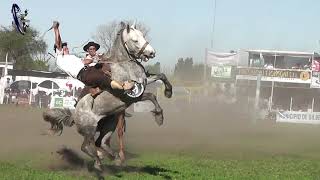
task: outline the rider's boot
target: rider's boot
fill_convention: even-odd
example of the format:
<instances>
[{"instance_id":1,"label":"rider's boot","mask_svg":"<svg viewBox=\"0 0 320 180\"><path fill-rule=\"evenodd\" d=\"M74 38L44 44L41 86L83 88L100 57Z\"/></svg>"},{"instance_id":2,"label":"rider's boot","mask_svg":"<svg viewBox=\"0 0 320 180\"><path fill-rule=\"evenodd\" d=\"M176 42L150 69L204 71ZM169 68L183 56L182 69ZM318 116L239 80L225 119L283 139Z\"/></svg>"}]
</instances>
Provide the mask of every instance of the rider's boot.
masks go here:
<instances>
[{"instance_id":1,"label":"rider's boot","mask_svg":"<svg viewBox=\"0 0 320 180\"><path fill-rule=\"evenodd\" d=\"M102 90L98 87L94 88L90 88L89 91L92 97L94 97L94 98L102 92Z\"/></svg>"}]
</instances>

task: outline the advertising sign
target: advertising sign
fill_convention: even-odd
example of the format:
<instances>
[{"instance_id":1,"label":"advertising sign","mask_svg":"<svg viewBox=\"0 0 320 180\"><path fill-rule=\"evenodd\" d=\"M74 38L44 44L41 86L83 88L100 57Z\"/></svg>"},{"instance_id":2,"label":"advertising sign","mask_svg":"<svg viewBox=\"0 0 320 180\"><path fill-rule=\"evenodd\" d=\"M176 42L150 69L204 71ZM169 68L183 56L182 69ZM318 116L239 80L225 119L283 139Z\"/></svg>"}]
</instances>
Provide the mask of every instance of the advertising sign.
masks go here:
<instances>
[{"instance_id":1,"label":"advertising sign","mask_svg":"<svg viewBox=\"0 0 320 180\"><path fill-rule=\"evenodd\" d=\"M231 78L232 67L230 66L212 66L211 71L211 76L217 78Z\"/></svg>"},{"instance_id":2,"label":"advertising sign","mask_svg":"<svg viewBox=\"0 0 320 180\"><path fill-rule=\"evenodd\" d=\"M297 123L314 124L320 124L320 112L307 112L289 111L279 111L281 112L277 112L276 118L276 122L280 122Z\"/></svg>"},{"instance_id":3,"label":"advertising sign","mask_svg":"<svg viewBox=\"0 0 320 180\"><path fill-rule=\"evenodd\" d=\"M310 87L313 88L320 88L320 72L314 72L313 70L312 74L311 83Z\"/></svg>"},{"instance_id":4,"label":"advertising sign","mask_svg":"<svg viewBox=\"0 0 320 180\"><path fill-rule=\"evenodd\" d=\"M53 96L51 99L50 108L62 108L75 109L74 104L75 106L76 101L75 101L74 97L67 97Z\"/></svg>"},{"instance_id":5,"label":"advertising sign","mask_svg":"<svg viewBox=\"0 0 320 180\"><path fill-rule=\"evenodd\" d=\"M260 74L262 75L261 80L262 81L271 81L282 82L303 83L311 83L311 71L303 70L295 70L277 69L273 69L253 68L245 68L239 67L241 68L237 68L237 73L236 78L238 79L253 80L257 80L257 75Z\"/></svg>"}]
</instances>

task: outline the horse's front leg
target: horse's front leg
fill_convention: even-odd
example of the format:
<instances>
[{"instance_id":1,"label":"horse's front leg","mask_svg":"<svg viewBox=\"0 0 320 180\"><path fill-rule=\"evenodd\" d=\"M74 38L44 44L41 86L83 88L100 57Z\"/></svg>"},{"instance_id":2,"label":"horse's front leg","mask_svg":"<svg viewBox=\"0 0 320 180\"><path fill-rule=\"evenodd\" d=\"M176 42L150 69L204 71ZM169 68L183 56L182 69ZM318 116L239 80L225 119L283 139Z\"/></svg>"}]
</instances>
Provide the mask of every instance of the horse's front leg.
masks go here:
<instances>
[{"instance_id":1,"label":"horse's front leg","mask_svg":"<svg viewBox=\"0 0 320 180\"><path fill-rule=\"evenodd\" d=\"M140 101L144 101L149 100L154 104L155 108L155 109L151 111L153 114L155 118L155 120L160 127L163 123L163 119L164 119L163 115L163 111L157 100L155 95L151 93L147 92L146 93L142 93L144 94L142 95Z\"/></svg>"},{"instance_id":2,"label":"horse's front leg","mask_svg":"<svg viewBox=\"0 0 320 180\"><path fill-rule=\"evenodd\" d=\"M154 82L158 80L160 80L164 83L165 87L165 89L164 93L167 98L171 98L172 96L172 86L171 84L164 73L156 74L146 73L147 77L147 84L149 84Z\"/></svg>"}]
</instances>

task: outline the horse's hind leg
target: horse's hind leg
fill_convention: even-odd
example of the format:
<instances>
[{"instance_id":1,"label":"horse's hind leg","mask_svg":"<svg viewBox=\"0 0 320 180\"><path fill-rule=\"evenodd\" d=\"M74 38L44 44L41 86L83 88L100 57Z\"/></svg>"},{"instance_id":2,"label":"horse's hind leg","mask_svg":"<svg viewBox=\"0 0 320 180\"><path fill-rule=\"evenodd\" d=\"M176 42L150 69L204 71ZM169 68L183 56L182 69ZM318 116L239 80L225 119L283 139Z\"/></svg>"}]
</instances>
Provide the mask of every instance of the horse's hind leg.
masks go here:
<instances>
[{"instance_id":1,"label":"horse's hind leg","mask_svg":"<svg viewBox=\"0 0 320 180\"><path fill-rule=\"evenodd\" d=\"M110 144L111 136L116 129L117 124L115 116L109 116L111 117L107 117L100 120L98 124L98 130L100 131L100 135L94 144L98 147L98 154L101 160L102 158L103 160L103 155L106 154L108 155L109 159L113 160L117 157L111 148ZM99 149L100 146L102 149L103 153L99 152L101 149Z\"/></svg>"},{"instance_id":2,"label":"horse's hind leg","mask_svg":"<svg viewBox=\"0 0 320 180\"><path fill-rule=\"evenodd\" d=\"M101 148L103 148L108 154L109 159L114 160L116 157L116 155L111 148L110 141L111 143L111 136L113 133L113 131L108 131L110 132L106 133L107 134L103 137L102 142L105 142L101 144Z\"/></svg>"},{"instance_id":3,"label":"horse's hind leg","mask_svg":"<svg viewBox=\"0 0 320 180\"><path fill-rule=\"evenodd\" d=\"M155 120L159 126L163 124L163 111L158 102L155 95L151 93L144 93L141 98L141 101L144 101L149 100L154 104L155 108L152 112L155 118Z\"/></svg>"},{"instance_id":4,"label":"horse's hind leg","mask_svg":"<svg viewBox=\"0 0 320 180\"><path fill-rule=\"evenodd\" d=\"M94 166L97 170L102 171L101 162L99 158L97 153L97 149L95 145L94 139L93 135L92 137L90 136L85 136L84 139L84 141L81 147L81 150L89 156L95 160L95 162Z\"/></svg>"},{"instance_id":5,"label":"horse's hind leg","mask_svg":"<svg viewBox=\"0 0 320 180\"><path fill-rule=\"evenodd\" d=\"M121 113L120 112L117 118L118 122L117 120L117 128L116 126L117 131L119 146L119 155L120 161L116 161L117 165L121 165L125 160L124 145L124 139L125 125L124 112Z\"/></svg>"},{"instance_id":6,"label":"horse's hind leg","mask_svg":"<svg viewBox=\"0 0 320 180\"><path fill-rule=\"evenodd\" d=\"M116 123L116 127L115 128L117 131L119 147L119 153L115 155L115 159L114 159L117 166L121 166L124 161L125 161L124 144L124 140L125 124L125 120L124 115L125 115L124 111L118 114L117 115L114 121ZM110 147L110 141L111 137L110 136L107 140L106 138L105 145L106 145Z\"/></svg>"},{"instance_id":7,"label":"horse's hind leg","mask_svg":"<svg viewBox=\"0 0 320 180\"><path fill-rule=\"evenodd\" d=\"M124 112L122 112L113 117L111 117L107 119L103 119L98 122L99 126L100 135L95 144L96 144L97 147L101 147L105 152L107 152L110 157L108 158L115 160L116 164L120 166L125 160L124 147L124 141L123 136L124 138L125 125ZM113 152L110 146L111 134L117 129L118 138L119 146L119 151L118 155Z\"/></svg>"},{"instance_id":8,"label":"horse's hind leg","mask_svg":"<svg viewBox=\"0 0 320 180\"><path fill-rule=\"evenodd\" d=\"M98 155L100 159L103 159L105 154L107 154L109 159L112 160L113 160L117 157L111 148L110 144L111 136L113 133L113 131L106 131L104 132L100 132L102 133L100 137L98 138L96 142L97 150ZM97 143L99 140L99 146Z\"/></svg>"}]
</instances>

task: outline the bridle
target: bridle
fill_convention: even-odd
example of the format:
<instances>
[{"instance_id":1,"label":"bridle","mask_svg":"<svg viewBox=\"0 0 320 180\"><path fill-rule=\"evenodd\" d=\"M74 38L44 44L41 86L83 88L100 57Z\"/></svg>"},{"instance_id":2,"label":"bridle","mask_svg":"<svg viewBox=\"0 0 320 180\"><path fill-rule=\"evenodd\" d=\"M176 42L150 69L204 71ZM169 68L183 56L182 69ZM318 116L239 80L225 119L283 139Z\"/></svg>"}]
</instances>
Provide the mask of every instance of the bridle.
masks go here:
<instances>
[{"instance_id":1,"label":"bridle","mask_svg":"<svg viewBox=\"0 0 320 180\"><path fill-rule=\"evenodd\" d=\"M122 36L121 37L121 40L122 44L124 47L131 60L134 60L141 59L140 57L149 43L147 40L144 45L142 47L136 55L134 52L130 52L128 46L127 47L127 42L124 41L123 32L126 29L123 29L119 31L118 35Z\"/></svg>"}]
</instances>

